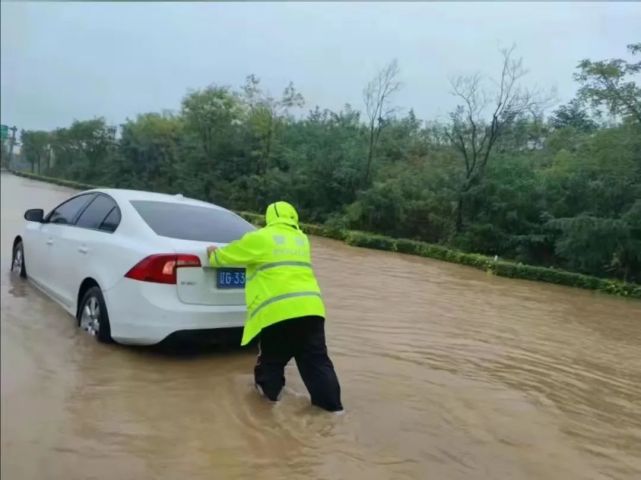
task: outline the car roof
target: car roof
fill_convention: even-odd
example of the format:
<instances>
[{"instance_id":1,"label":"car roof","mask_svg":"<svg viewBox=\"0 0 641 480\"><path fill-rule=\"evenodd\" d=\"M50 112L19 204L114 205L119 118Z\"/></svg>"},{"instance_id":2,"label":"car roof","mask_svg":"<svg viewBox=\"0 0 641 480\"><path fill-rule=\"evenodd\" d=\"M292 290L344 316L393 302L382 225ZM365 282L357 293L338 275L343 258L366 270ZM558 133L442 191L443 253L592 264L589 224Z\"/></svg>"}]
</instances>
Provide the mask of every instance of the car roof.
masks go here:
<instances>
[{"instance_id":1,"label":"car roof","mask_svg":"<svg viewBox=\"0 0 641 480\"><path fill-rule=\"evenodd\" d=\"M103 193L110 196L119 203L134 201L151 201L177 203L207 207L219 209L224 209L217 205L183 196L182 194L168 194L126 189L102 188L87 191L81 193Z\"/></svg>"}]
</instances>

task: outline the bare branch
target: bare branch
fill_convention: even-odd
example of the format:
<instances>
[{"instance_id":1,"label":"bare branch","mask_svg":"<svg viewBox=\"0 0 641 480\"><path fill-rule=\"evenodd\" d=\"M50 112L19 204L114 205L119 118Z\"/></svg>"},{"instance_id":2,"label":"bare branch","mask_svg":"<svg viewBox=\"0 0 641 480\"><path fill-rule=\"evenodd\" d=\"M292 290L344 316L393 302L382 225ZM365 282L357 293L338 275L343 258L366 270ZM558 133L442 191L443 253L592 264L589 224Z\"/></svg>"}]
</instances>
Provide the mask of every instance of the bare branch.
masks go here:
<instances>
[{"instance_id":1,"label":"bare branch","mask_svg":"<svg viewBox=\"0 0 641 480\"><path fill-rule=\"evenodd\" d=\"M521 80L527 73L521 58L514 58L515 46L510 48L501 50L502 60L500 73L497 80L493 81L492 95L485 89L483 79L479 74L451 79L451 93L462 102L450 116L452 122L447 137L452 145L460 154L465 165L464 175L459 191L457 227L461 231L463 217L460 211L463 207L464 201L463 194L481 180L496 145L505 130L522 116L534 116L539 114L541 110L551 99L537 90L529 90L521 87Z\"/></svg>"},{"instance_id":2,"label":"bare branch","mask_svg":"<svg viewBox=\"0 0 641 480\"><path fill-rule=\"evenodd\" d=\"M397 61L393 60L375 76L373 80L368 83L363 93L366 110L370 122L374 122L385 113L390 101L390 97L400 89L401 85L397 78L400 72Z\"/></svg>"},{"instance_id":3,"label":"bare branch","mask_svg":"<svg viewBox=\"0 0 641 480\"><path fill-rule=\"evenodd\" d=\"M366 112L369 122L369 145L368 154L364 179L365 183L369 182L371 167L373 156L381 131L386 120L390 118L395 112L396 108L390 105L391 97L400 89L401 84L398 78L400 71L397 61L393 60L374 77L368 84L363 92L363 96Z\"/></svg>"}]
</instances>

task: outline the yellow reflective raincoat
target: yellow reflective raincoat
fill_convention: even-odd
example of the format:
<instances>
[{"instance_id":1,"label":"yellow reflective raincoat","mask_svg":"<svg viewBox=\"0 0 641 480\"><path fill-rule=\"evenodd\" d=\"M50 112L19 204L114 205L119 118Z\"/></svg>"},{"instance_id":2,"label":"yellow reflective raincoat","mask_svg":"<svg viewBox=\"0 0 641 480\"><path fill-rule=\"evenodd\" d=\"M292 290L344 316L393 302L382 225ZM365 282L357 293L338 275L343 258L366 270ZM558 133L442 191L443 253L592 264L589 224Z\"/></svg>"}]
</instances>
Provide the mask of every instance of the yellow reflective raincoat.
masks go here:
<instances>
[{"instance_id":1,"label":"yellow reflective raincoat","mask_svg":"<svg viewBox=\"0 0 641 480\"><path fill-rule=\"evenodd\" d=\"M299 228L298 215L294 207L286 202L277 202L269 205L266 211L266 227L245 234L242 238L214 251L209 260L212 267L244 267L246 271L246 280L245 293L248 313L241 344L246 345L265 328L281 321L308 316L318 316L325 317L325 309L319 286L312 268L310 246L308 238Z\"/></svg>"}]
</instances>

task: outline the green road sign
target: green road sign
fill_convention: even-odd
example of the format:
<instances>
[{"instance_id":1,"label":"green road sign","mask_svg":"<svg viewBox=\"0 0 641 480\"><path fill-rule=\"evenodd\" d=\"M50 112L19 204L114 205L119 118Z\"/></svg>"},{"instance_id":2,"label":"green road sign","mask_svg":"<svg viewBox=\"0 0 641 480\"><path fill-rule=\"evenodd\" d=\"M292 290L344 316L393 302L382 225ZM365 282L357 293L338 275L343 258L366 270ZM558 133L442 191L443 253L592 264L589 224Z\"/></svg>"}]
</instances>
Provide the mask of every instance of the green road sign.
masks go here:
<instances>
[{"instance_id":1,"label":"green road sign","mask_svg":"<svg viewBox=\"0 0 641 480\"><path fill-rule=\"evenodd\" d=\"M6 125L0 125L0 137L3 141L4 140L8 138L9 131L9 127Z\"/></svg>"}]
</instances>

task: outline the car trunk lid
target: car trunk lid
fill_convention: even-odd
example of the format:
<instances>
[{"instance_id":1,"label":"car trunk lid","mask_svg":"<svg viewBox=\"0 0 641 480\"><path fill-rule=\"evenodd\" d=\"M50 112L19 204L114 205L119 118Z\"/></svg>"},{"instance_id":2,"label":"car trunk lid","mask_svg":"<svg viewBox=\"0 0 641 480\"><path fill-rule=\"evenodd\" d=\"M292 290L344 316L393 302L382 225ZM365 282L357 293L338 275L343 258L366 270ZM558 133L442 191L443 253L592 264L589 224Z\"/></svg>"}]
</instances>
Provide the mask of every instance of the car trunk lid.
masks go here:
<instances>
[{"instance_id":1,"label":"car trunk lid","mask_svg":"<svg viewBox=\"0 0 641 480\"><path fill-rule=\"evenodd\" d=\"M169 239L176 253L197 255L201 262L202 267L183 267L177 269L177 294L180 301L186 304L211 305L221 306L226 305L245 305L244 288L244 269L219 269L210 267L206 253L207 246L212 245L223 246L224 244L209 243L203 242L173 239ZM222 282L219 282L219 275Z\"/></svg>"}]
</instances>

